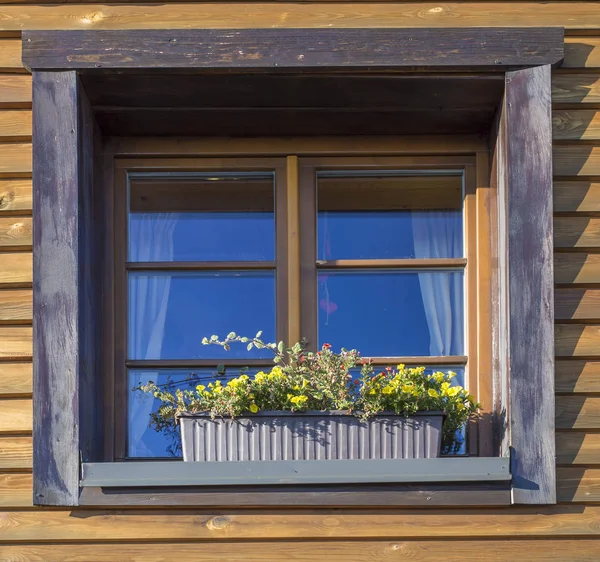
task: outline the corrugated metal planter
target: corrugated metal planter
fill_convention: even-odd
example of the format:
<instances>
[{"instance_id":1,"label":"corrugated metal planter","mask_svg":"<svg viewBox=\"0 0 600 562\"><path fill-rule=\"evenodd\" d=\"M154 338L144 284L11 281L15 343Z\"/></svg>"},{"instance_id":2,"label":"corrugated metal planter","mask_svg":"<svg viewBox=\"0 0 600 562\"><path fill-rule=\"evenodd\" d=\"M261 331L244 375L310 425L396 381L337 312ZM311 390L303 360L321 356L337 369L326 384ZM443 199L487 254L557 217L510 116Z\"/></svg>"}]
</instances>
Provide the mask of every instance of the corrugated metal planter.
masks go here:
<instances>
[{"instance_id":1,"label":"corrugated metal planter","mask_svg":"<svg viewBox=\"0 0 600 562\"><path fill-rule=\"evenodd\" d=\"M291 413L287 412L267 411L234 419L222 418L211 419L208 414L184 414L180 418L183 454L184 461L249 461L304 460L383 459L433 458L440 456L441 444L441 431L444 416L442 412L422 412L407 418L393 413L384 413L364 421L343 411Z\"/></svg>"}]
</instances>

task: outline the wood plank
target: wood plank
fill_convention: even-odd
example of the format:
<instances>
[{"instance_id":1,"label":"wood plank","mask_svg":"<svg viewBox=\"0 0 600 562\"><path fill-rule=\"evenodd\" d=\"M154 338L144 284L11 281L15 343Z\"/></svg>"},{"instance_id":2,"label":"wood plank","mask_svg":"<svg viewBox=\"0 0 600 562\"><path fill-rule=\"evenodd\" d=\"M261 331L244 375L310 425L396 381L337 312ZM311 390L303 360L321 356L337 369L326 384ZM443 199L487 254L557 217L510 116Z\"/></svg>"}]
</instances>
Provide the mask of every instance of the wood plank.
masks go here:
<instances>
[{"instance_id":1,"label":"wood plank","mask_svg":"<svg viewBox=\"0 0 600 562\"><path fill-rule=\"evenodd\" d=\"M235 562L274 560L320 560L366 562L390 560L417 560L421 562L480 562L484 551L486 562L503 562L522 559L524 551L528 562L597 562L599 544L594 540L576 540L454 541L450 544L443 541L387 541L327 541L293 542L239 542L212 544L208 547L195 543L166 543L150 545L131 544L47 545L30 545L6 546L1 551L6 560L34 560L48 562L62 562L80 560L88 562L112 562L119 560L166 562L181 559L212 562L219 559Z\"/></svg>"},{"instance_id":2,"label":"wood plank","mask_svg":"<svg viewBox=\"0 0 600 562\"><path fill-rule=\"evenodd\" d=\"M23 471L32 469L32 454L33 446L31 437L20 437L10 436L0 438L0 470L19 470Z\"/></svg>"},{"instance_id":3,"label":"wood plank","mask_svg":"<svg viewBox=\"0 0 600 562\"><path fill-rule=\"evenodd\" d=\"M31 358L32 354L32 329L28 327L4 327L0 326L0 361L17 361Z\"/></svg>"},{"instance_id":4,"label":"wood plank","mask_svg":"<svg viewBox=\"0 0 600 562\"><path fill-rule=\"evenodd\" d=\"M555 502L554 377L554 341L552 189L552 153L550 65L506 73L506 149L505 160L508 242L509 292L510 296L509 327L510 400L512 497L514 503L546 504ZM540 306L530 306L534 301Z\"/></svg>"},{"instance_id":5,"label":"wood plank","mask_svg":"<svg viewBox=\"0 0 600 562\"><path fill-rule=\"evenodd\" d=\"M571 212L594 213L600 212L600 182L578 181L554 181L554 208L555 212Z\"/></svg>"},{"instance_id":6,"label":"wood plank","mask_svg":"<svg viewBox=\"0 0 600 562\"><path fill-rule=\"evenodd\" d=\"M570 432L558 432L556 436L557 464L580 465L587 465L600 464L600 434L568 431Z\"/></svg>"},{"instance_id":7,"label":"wood plank","mask_svg":"<svg viewBox=\"0 0 600 562\"><path fill-rule=\"evenodd\" d=\"M7 177L11 178L22 177L30 177L32 168L32 159L31 144L27 143L5 143L0 145L0 177Z\"/></svg>"},{"instance_id":8,"label":"wood plank","mask_svg":"<svg viewBox=\"0 0 600 562\"><path fill-rule=\"evenodd\" d=\"M0 324L30 324L32 317L32 294L31 290L15 289L0 290Z\"/></svg>"},{"instance_id":9,"label":"wood plank","mask_svg":"<svg viewBox=\"0 0 600 562\"><path fill-rule=\"evenodd\" d=\"M596 37L591 37L582 36L578 37L565 37L565 57L561 68L600 68L600 38Z\"/></svg>"},{"instance_id":10,"label":"wood plank","mask_svg":"<svg viewBox=\"0 0 600 562\"><path fill-rule=\"evenodd\" d=\"M594 325L576 325L558 324L555 328L555 353L557 357L600 357L600 326Z\"/></svg>"},{"instance_id":11,"label":"wood plank","mask_svg":"<svg viewBox=\"0 0 600 562\"><path fill-rule=\"evenodd\" d=\"M600 283L600 255L596 254L578 253L564 254L566 253L559 253L554 255L555 269L555 283L560 284L566 284L583 285Z\"/></svg>"},{"instance_id":12,"label":"wood plank","mask_svg":"<svg viewBox=\"0 0 600 562\"><path fill-rule=\"evenodd\" d=\"M4 110L0 112L0 141L31 141L31 110Z\"/></svg>"},{"instance_id":13,"label":"wood plank","mask_svg":"<svg viewBox=\"0 0 600 562\"><path fill-rule=\"evenodd\" d=\"M0 263L3 265L0 268L0 288L9 288L30 287L32 283L32 256L31 252L19 253L0 253Z\"/></svg>"},{"instance_id":14,"label":"wood plank","mask_svg":"<svg viewBox=\"0 0 600 562\"><path fill-rule=\"evenodd\" d=\"M4 214L28 214L32 208L32 188L30 180L0 180L0 216Z\"/></svg>"},{"instance_id":15,"label":"wood plank","mask_svg":"<svg viewBox=\"0 0 600 562\"><path fill-rule=\"evenodd\" d=\"M32 431L32 401L29 399L4 399L0 401L0 434L29 433Z\"/></svg>"},{"instance_id":16,"label":"wood plank","mask_svg":"<svg viewBox=\"0 0 600 562\"><path fill-rule=\"evenodd\" d=\"M79 151L83 152L83 136L79 114L79 81L75 72L35 72L33 76L35 162L33 175L34 197L34 303L35 353L33 377L35 407L34 440L42 445L34 447L35 497L36 505L78 505L79 428L79 325L80 317L78 287L81 279L78 269L80 202L80 181L85 181L79 160ZM86 149L86 156L93 160L93 152Z\"/></svg>"},{"instance_id":17,"label":"wood plank","mask_svg":"<svg viewBox=\"0 0 600 562\"><path fill-rule=\"evenodd\" d=\"M553 152L554 174L556 177L563 176L600 176L600 146L589 146L581 144L577 146L555 146Z\"/></svg>"},{"instance_id":18,"label":"wood plank","mask_svg":"<svg viewBox=\"0 0 600 562\"><path fill-rule=\"evenodd\" d=\"M127 510L93 510L77 509L76 516L70 511L18 511L0 512L0 542L86 542L119 541L175 541L180 540L215 541L275 539L360 539L396 537L400 539L431 538L483 538L564 537L600 537L600 507L591 506L553 507L534 508L520 507L491 509L487 508L455 511L451 509L421 510L286 510L183 510L155 511ZM463 525L455 525L458 513Z\"/></svg>"},{"instance_id":19,"label":"wood plank","mask_svg":"<svg viewBox=\"0 0 600 562\"><path fill-rule=\"evenodd\" d=\"M28 217L10 218L0 217L0 250L30 250L32 246L32 219Z\"/></svg>"},{"instance_id":20,"label":"wood plank","mask_svg":"<svg viewBox=\"0 0 600 562\"><path fill-rule=\"evenodd\" d=\"M560 2L545 3L529 2L471 2L451 3L429 7L417 2L387 3L324 3L315 8L313 4L291 3L238 3L233 11L230 5L217 3L190 4L175 3L146 5L92 4L53 5L51 10L44 6L31 6L5 5L2 9L3 17L2 26L5 31L71 29L165 29L208 28L225 29L264 28L369 28L373 27L406 28L445 28L450 24L454 27L515 27L556 26L577 30L600 29L600 16L594 3L572 1L567 6Z\"/></svg>"},{"instance_id":21,"label":"wood plank","mask_svg":"<svg viewBox=\"0 0 600 562\"><path fill-rule=\"evenodd\" d=\"M502 66L541 65L554 64L564 59L563 30L559 28L470 28L466 30L448 27L434 31L429 29L362 29L244 29L128 30L76 30L23 32L23 63L30 70L122 68L264 68L366 68L463 67L486 68L500 71Z\"/></svg>"},{"instance_id":22,"label":"wood plank","mask_svg":"<svg viewBox=\"0 0 600 562\"><path fill-rule=\"evenodd\" d=\"M600 362L594 361L568 360L557 360L556 367L555 388L556 392L572 393L600 392Z\"/></svg>"},{"instance_id":23,"label":"wood plank","mask_svg":"<svg viewBox=\"0 0 600 562\"><path fill-rule=\"evenodd\" d=\"M600 111L590 110L555 110L553 113L553 136L554 140L596 140L600 139Z\"/></svg>"},{"instance_id":24,"label":"wood plank","mask_svg":"<svg viewBox=\"0 0 600 562\"><path fill-rule=\"evenodd\" d=\"M32 364L28 362L16 363L6 363L0 362L0 396L6 397L11 396L31 395L32 391Z\"/></svg>"},{"instance_id":25,"label":"wood plank","mask_svg":"<svg viewBox=\"0 0 600 562\"><path fill-rule=\"evenodd\" d=\"M31 91L31 77L28 75L13 75L5 74L0 76L0 108L7 109L11 108L18 109L30 109L32 96Z\"/></svg>"},{"instance_id":26,"label":"wood plank","mask_svg":"<svg viewBox=\"0 0 600 562\"><path fill-rule=\"evenodd\" d=\"M557 468L557 502L600 502L600 469L564 468Z\"/></svg>"},{"instance_id":27,"label":"wood plank","mask_svg":"<svg viewBox=\"0 0 600 562\"><path fill-rule=\"evenodd\" d=\"M554 220L554 244L555 248L596 248L600 246L600 218L580 217L556 217Z\"/></svg>"},{"instance_id":28,"label":"wood plank","mask_svg":"<svg viewBox=\"0 0 600 562\"><path fill-rule=\"evenodd\" d=\"M12 72L25 73L26 71L21 60L21 40L17 38L6 38L4 39L0 39L0 72Z\"/></svg>"},{"instance_id":29,"label":"wood plank","mask_svg":"<svg viewBox=\"0 0 600 562\"><path fill-rule=\"evenodd\" d=\"M600 429L600 398L596 397L572 396L556 396L556 427L560 429Z\"/></svg>"},{"instance_id":30,"label":"wood plank","mask_svg":"<svg viewBox=\"0 0 600 562\"><path fill-rule=\"evenodd\" d=\"M586 289L557 289L555 292L555 318L558 320L595 320L600 319L600 290ZM1 292L0 294L0 303L1 301Z\"/></svg>"},{"instance_id":31,"label":"wood plank","mask_svg":"<svg viewBox=\"0 0 600 562\"><path fill-rule=\"evenodd\" d=\"M600 103L600 74L596 73L582 74L562 74L554 73L552 83L552 100L554 104L596 104Z\"/></svg>"},{"instance_id":32,"label":"wood plank","mask_svg":"<svg viewBox=\"0 0 600 562\"><path fill-rule=\"evenodd\" d=\"M9 473L5 474L0 474L0 508L15 508L32 506L32 476L30 473L24 474Z\"/></svg>"}]
</instances>

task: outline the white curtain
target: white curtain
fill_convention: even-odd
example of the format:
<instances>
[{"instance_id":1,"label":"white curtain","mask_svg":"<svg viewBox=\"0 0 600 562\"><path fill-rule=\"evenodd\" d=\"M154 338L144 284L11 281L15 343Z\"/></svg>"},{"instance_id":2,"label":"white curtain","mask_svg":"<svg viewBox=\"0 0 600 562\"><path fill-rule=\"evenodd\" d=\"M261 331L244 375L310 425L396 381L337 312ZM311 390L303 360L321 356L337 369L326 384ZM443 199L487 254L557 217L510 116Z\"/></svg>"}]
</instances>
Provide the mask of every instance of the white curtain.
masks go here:
<instances>
[{"instance_id":1,"label":"white curtain","mask_svg":"<svg viewBox=\"0 0 600 562\"><path fill-rule=\"evenodd\" d=\"M430 355L435 356L464 354L463 299L461 273L443 274L429 272L419 272L418 275L430 337ZM454 211L428 211L419 213L413 211L412 220L415 254L415 258L436 258L462 256L462 222L456 220Z\"/></svg>"},{"instance_id":2,"label":"white curtain","mask_svg":"<svg viewBox=\"0 0 600 562\"><path fill-rule=\"evenodd\" d=\"M164 337L166 316L171 282L171 276L167 274L153 274L149 275L135 275L129 283L128 305L129 357L141 360L160 359ZM173 233L178 220L178 215L173 213L144 213L134 215L129 227L130 260L139 262L172 261L174 253L173 242ZM141 439L148 426L155 398L148 394L137 392L129 395L131 402L129 422L129 456L154 456ZM135 383L147 384L151 379L156 382L157 372L145 372Z\"/></svg>"}]
</instances>

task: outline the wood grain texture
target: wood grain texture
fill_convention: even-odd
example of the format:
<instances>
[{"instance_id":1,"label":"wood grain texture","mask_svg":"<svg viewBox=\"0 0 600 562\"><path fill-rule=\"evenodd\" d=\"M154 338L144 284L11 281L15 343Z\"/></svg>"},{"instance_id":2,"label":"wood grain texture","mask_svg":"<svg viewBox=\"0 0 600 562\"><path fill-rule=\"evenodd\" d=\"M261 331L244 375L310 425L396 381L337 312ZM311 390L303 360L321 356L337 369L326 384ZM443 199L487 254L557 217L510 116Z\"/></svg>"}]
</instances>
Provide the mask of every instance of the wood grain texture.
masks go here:
<instances>
[{"instance_id":1,"label":"wood grain texture","mask_svg":"<svg viewBox=\"0 0 600 562\"><path fill-rule=\"evenodd\" d=\"M0 39L0 72L12 72L25 73L26 71L23 66L21 59L21 40L17 38L8 38L4 39Z\"/></svg>"},{"instance_id":2,"label":"wood grain texture","mask_svg":"<svg viewBox=\"0 0 600 562\"><path fill-rule=\"evenodd\" d=\"M28 214L32 208L32 189L30 180L0 180L0 216L14 214Z\"/></svg>"},{"instance_id":3,"label":"wood grain texture","mask_svg":"<svg viewBox=\"0 0 600 562\"><path fill-rule=\"evenodd\" d=\"M580 432L570 432L559 432L556 436L557 463L565 465L592 465L596 464L600 465L600 434Z\"/></svg>"},{"instance_id":4,"label":"wood grain texture","mask_svg":"<svg viewBox=\"0 0 600 562\"><path fill-rule=\"evenodd\" d=\"M32 354L32 329L28 327L6 327L0 326L0 361L19 361L31 358Z\"/></svg>"},{"instance_id":5,"label":"wood grain texture","mask_svg":"<svg viewBox=\"0 0 600 562\"><path fill-rule=\"evenodd\" d=\"M583 285L600 283L600 255L596 254L580 253L576 253L569 254L559 253L554 255L555 271L555 283L563 285L571 284L576 285Z\"/></svg>"},{"instance_id":6,"label":"wood grain texture","mask_svg":"<svg viewBox=\"0 0 600 562\"><path fill-rule=\"evenodd\" d=\"M31 85L31 77L28 75L18 75L4 74L0 76L0 108L7 109L11 108L18 109L30 109L32 100Z\"/></svg>"},{"instance_id":7,"label":"wood grain texture","mask_svg":"<svg viewBox=\"0 0 600 562\"><path fill-rule=\"evenodd\" d=\"M565 38L565 57L561 68L569 69L576 68L584 68L589 69L600 68L600 38L596 37L591 37L581 36L579 37L569 37Z\"/></svg>"},{"instance_id":8,"label":"wood grain texture","mask_svg":"<svg viewBox=\"0 0 600 562\"><path fill-rule=\"evenodd\" d=\"M552 219L552 153L550 65L506 73L506 186L508 230L509 304L510 422L512 493L514 503L555 503L554 380L554 325Z\"/></svg>"},{"instance_id":9,"label":"wood grain texture","mask_svg":"<svg viewBox=\"0 0 600 562\"><path fill-rule=\"evenodd\" d=\"M23 31L23 63L30 70L121 68L264 68L335 68L464 67L487 68L500 71L501 66L556 64L564 58L563 31L559 28L473 28L465 29L448 27L444 29L316 29L201 29L185 30Z\"/></svg>"},{"instance_id":10,"label":"wood grain texture","mask_svg":"<svg viewBox=\"0 0 600 562\"><path fill-rule=\"evenodd\" d=\"M31 111L27 110L5 110L0 112L0 141L31 141Z\"/></svg>"},{"instance_id":11,"label":"wood grain texture","mask_svg":"<svg viewBox=\"0 0 600 562\"><path fill-rule=\"evenodd\" d=\"M554 140L600 140L600 111L590 110L555 110L553 113L553 136Z\"/></svg>"},{"instance_id":12,"label":"wood grain texture","mask_svg":"<svg viewBox=\"0 0 600 562\"><path fill-rule=\"evenodd\" d=\"M0 288L9 288L30 287L32 283L32 255L30 252L20 253L0 253L0 263L3 265L0 268Z\"/></svg>"},{"instance_id":13,"label":"wood grain texture","mask_svg":"<svg viewBox=\"0 0 600 562\"><path fill-rule=\"evenodd\" d=\"M558 320L595 320L600 319L600 290L587 289L557 289L555 292L555 318Z\"/></svg>"},{"instance_id":14,"label":"wood grain texture","mask_svg":"<svg viewBox=\"0 0 600 562\"><path fill-rule=\"evenodd\" d=\"M566 468L557 468L557 498L559 502L573 502L577 503L596 502L600 502L600 469Z\"/></svg>"},{"instance_id":15,"label":"wood grain texture","mask_svg":"<svg viewBox=\"0 0 600 562\"><path fill-rule=\"evenodd\" d=\"M26 434L31 433L32 427L32 401L29 399L2 399L0 402L0 434L15 434L13 433Z\"/></svg>"},{"instance_id":16,"label":"wood grain texture","mask_svg":"<svg viewBox=\"0 0 600 562\"><path fill-rule=\"evenodd\" d=\"M30 177L32 168L32 159L31 144L27 143L4 143L0 145L0 177L10 178L25 177Z\"/></svg>"},{"instance_id":17,"label":"wood grain texture","mask_svg":"<svg viewBox=\"0 0 600 562\"><path fill-rule=\"evenodd\" d=\"M565 393L575 393L600 392L600 361L564 360L558 360L556 363L556 369L555 386L556 392Z\"/></svg>"},{"instance_id":18,"label":"wood grain texture","mask_svg":"<svg viewBox=\"0 0 600 562\"><path fill-rule=\"evenodd\" d=\"M550 508L514 507L510 509L438 510L322 510L246 510L172 510L168 511L148 510L88 510L80 508L76 511L17 511L0 512L0 544L15 542L59 542L148 541L215 541L274 539L381 539L391 537L399 539L440 538L521 538L530 536L550 538L576 536L593 538L600 536L600 507L561 506ZM457 515L465 525L456 525Z\"/></svg>"},{"instance_id":19,"label":"wood grain texture","mask_svg":"<svg viewBox=\"0 0 600 562\"><path fill-rule=\"evenodd\" d=\"M578 217L556 217L554 220L554 246L557 248L596 248L600 246L600 218Z\"/></svg>"},{"instance_id":20,"label":"wood grain texture","mask_svg":"<svg viewBox=\"0 0 600 562\"><path fill-rule=\"evenodd\" d=\"M24 362L8 363L0 362L0 396L4 397L11 396L31 395L32 391L32 364L29 362Z\"/></svg>"},{"instance_id":21,"label":"wood grain texture","mask_svg":"<svg viewBox=\"0 0 600 562\"><path fill-rule=\"evenodd\" d=\"M596 104L600 103L600 74L596 73L582 74L557 74L553 74L552 85L552 99L554 104L592 104Z\"/></svg>"},{"instance_id":22,"label":"wood grain texture","mask_svg":"<svg viewBox=\"0 0 600 562\"><path fill-rule=\"evenodd\" d=\"M0 290L0 324L30 324L32 316L32 295L31 290L10 289Z\"/></svg>"},{"instance_id":23,"label":"wood grain texture","mask_svg":"<svg viewBox=\"0 0 600 562\"><path fill-rule=\"evenodd\" d=\"M34 496L37 505L77 505L79 488L79 389L78 385L79 321L78 267L79 235L79 148L81 133L79 120L78 79L75 72L33 73L34 105L33 141L36 155L33 174L35 235L33 268L35 357L33 374L34 394L34 473L35 477Z\"/></svg>"},{"instance_id":24,"label":"wood grain texture","mask_svg":"<svg viewBox=\"0 0 600 562\"><path fill-rule=\"evenodd\" d=\"M0 217L0 250L31 250L32 224L32 219L27 217L11 218L6 218Z\"/></svg>"},{"instance_id":25,"label":"wood grain texture","mask_svg":"<svg viewBox=\"0 0 600 562\"><path fill-rule=\"evenodd\" d=\"M31 437L20 437L10 436L0 438L0 470L7 470L11 471L16 470L25 471L32 469L32 456L33 446Z\"/></svg>"},{"instance_id":26,"label":"wood grain texture","mask_svg":"<svg viewBox=\"0 0 600 562\"><path fill-rule=\"evenodd\" d=\"M600 212L600 182L580 181L555 181L553 193L554 197L554 208L555 212L571 212L594 213Z\"/></svg>"},{"instance_id":27,"label":"wood grain texture","mask_svg":"<svg viewBox=\"0 0 600 562\"><path fill-rule=\"evenodd\" d=\"M594 325L577 325L557 324L555 328L555 353L557 357L595 357L600 356L600 326Z\"/></svg>"},{"instance_id":28,"label":"wood grain texture","mask_svg":"<svg viewBox=\"0 0 600 562\"><path fill-rule=\"evenodd\" d=\"M30 473L24 474L9 473L5 474L0 474L0 508L15 508L32 506L32 476Z\"/></svg>"},{"instance_id":29,"label":"wood grain texture","mask_svg":"<svg viewBox=\"0 0 600 562\"><path fill-rule=\"evenodd\" d=\"M576 540L452 541L451 545L443 541L403 541L397 540L357 541L263 542L242 543L238 542L214 544L206 547L202 544L168 543L148 545L130 543L94 545L31 545L5 546L0 553L6 561L73 562L77 561L96 562L112 562L116 560L166 562L181 559L210 562L221 561L239 562L273 560L327 560L343 562L372 562L410 560L422 562L481 562L483 551L487 562L505 562L509 560L519 560L526 551L527 562L598 562L598 542L594 540Z\"/></svg>"},{"instance_id":30,"label":"wood grain texture","mask_svg":"<svg viewBox=\"0 0 600 562\"><path fill-rule=\"evenodd\" d=\"M596 397L574 396L556 396L556 427L560 429L575 429L579 430L592 429L600 429L600 398Z\"/></svg>"},{"instance_id":31,"label":"wood grain texture","mask_svg":"<svg viewBox=\"0 0 600 562\"><path fill-rule=\"evenodd\" d=\"M51 9L45 6L32 6L7 5L2 7L2 26L5 31L81 29L171 29L208 28L225 29L264 28L360 28L381 27L404 28L489 27L537 27L557 26L572 30L584 30L600 29L600 18L595 3L573 1L566 4L559 2L546 3L526 2L454 2L443 4L426 4L415 2L389 3L320 3L317 10L313 4L291 3L238 3L233 11L230 5L223 3L184 4L178 3L143 5L93 4L53 5Z\"/></svg>"},{"instance_id":32,"label":"wood grain texture","mask_svg":"<svg viewBox=\"0 0 600 562\"><path fill-rule=\"evenodd\" d=\"M577 146L555 146L553 151L554 173L556 177L565 176L600 176L600 146L589 146L581 144Z\"/></svg>"}]
</instances>

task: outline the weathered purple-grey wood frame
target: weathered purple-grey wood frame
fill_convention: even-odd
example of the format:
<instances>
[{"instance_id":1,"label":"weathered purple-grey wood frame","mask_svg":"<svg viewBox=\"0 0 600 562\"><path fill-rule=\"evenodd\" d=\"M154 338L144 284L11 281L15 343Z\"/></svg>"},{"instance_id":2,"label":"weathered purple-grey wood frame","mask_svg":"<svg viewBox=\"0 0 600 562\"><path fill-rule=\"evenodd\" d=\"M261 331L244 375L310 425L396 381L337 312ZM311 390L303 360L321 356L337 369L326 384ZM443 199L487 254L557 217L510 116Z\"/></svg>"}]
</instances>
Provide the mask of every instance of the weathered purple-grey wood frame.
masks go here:
<instances>
[{"instance_id":1,"label":"weathered purple-grey wood frame","mask_svg":"<svg viewBox=\"0 0 600 562\"><path fill-rule=\"evenodd\" d=\"M552 166L550 68L563 59L563 28L509 29L315 29L128 31L43 31L23 33L23 62L33 73L34 299L34 504L74 506L80 502L80 459L91 458L102 439L101 412L95 411L94 399L101 377L100 328L95 321L102 300L101 273L95 269L94 252L101 251L98 230L102 196L95 158L99 134L78 73L137 70L193 72L214 69L265 71L370 71L374 69L436 71L505 72L505 101L500 113L496 151L501 228L506 244L504 257L505 315L497 332L508 386L506 408L509 414L513 503L555 504L553 283Z\"/></svg>"}]
</instances>

